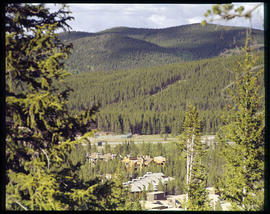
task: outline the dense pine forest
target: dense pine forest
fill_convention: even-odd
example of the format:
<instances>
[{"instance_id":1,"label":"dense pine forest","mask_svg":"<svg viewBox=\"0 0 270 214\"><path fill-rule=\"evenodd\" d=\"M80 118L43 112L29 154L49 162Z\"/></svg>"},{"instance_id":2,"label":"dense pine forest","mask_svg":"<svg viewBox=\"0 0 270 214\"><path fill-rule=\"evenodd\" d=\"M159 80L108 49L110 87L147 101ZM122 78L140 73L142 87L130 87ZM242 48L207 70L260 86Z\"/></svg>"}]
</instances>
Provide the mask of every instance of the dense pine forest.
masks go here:
<instances>
[{"instance_id":1,"label":"dense pine forest","mask_svg":"<svg viewBox=\"0 0 270 214\"><path fill-rule=\"evenodd\" d=\"M227 97L226 87L231 83L234 77L231 71L231 67L237 67L237 62L244 57L240 55L234 55L230 56L221 56L208 59L185 62L173 64L125 70L109 71L98 71L73 75L65 80L65 84L73 88L68 106L71 111L78 112L87 109L93 105L100 104L100 110L97 121L97 126L99 130L121 133L153 134L168 133L175 135L180 134L187 104L192 104L196 106L200 112L202 119L202 132L207 133L215 133L222 123L221 116L230 101ZM262 64L264 60L264 54L262 50L256 53L259 57L258 64ZM259 92L264 95L263 86ZM263 74L260 83L263 85Z\"/></svg>"}]
</instances>

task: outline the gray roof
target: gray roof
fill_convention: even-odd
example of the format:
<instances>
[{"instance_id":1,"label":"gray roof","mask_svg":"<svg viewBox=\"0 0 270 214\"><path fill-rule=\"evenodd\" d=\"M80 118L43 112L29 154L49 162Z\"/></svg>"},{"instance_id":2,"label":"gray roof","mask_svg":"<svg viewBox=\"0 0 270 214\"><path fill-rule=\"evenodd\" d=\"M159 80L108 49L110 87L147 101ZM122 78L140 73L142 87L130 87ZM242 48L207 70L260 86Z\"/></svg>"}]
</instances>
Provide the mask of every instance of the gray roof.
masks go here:
<instances>
[{"instance_id":1,"label":"gray roof","mask_svg":"<svg viewBox=\"0 0 270 214\"><path fill-rule=\"evenodd\" d=\"M136 179L131 180L133 181L123 183L124 186L131 185L131 192L139 192L143 191L145 185L145 189L147 190L151 182L153 185L153 190L155 191L157 190L158 182L159 184L159 179L161 179L161 181L163 184L169 182L167 181L172 180L175 178L164 176L164 174L162 173L147 173L142 177L140 177Z\"/></svg>"}]
</instances>

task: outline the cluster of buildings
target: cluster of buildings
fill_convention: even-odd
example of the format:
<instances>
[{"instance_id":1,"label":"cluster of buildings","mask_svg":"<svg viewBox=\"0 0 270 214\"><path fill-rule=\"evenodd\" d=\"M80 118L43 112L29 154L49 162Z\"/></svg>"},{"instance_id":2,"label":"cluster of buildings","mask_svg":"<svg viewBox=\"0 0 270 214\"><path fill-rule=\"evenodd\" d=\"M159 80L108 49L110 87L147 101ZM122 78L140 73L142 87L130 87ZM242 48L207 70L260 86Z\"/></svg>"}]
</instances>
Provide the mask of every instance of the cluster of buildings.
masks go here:
<instances>
[{"instance_id":1,"label":"cluster of buildings","mask_svg":"<svg viewBox=\"0 0 270 214\"><path fill-rule=\"evenodd\" d=\"M102 154L99 152L91 153L87 152L86 157L89 162L89 163L94 164L98 161L96 160L100 160L107 161L112 160L118 157L118 154L114 154L110 153Z\"/></svg>"},{"instance_id":2,"label":"cluster of buildings","mask_svg":"<svg viewBox=\"0 0 270 214\"><path fill-rule=\"evenodd\" d=\"M123 186L130 188L130 193L138 197L143 191L147 191L146 194L146 199L139 202L144 206L146 210L184 210L184 206L186 198L186 194L176 195L168 195L163 191L158 191L158 185L160 181L164 185L165 189L168 182L174 180L174 177L165 176L162 172L156 173L148 172L142 176L123 183ZM208 196L212 209L215 210L219 207L217 207L218 201L220 204L220 210L227 211L231 209L231 203L221 200L217 194L215 194L215 187L208 187L207 190L209 195ZM148 192L150 183L152 186L152 190Z\"/></svg>"},{"instance_id":3,"label":"cluster of buildings","mask_svg":"<svg viewBox=\"0 0 270 214\"><path fill-rule=\"evenodd\" d=\"M141 177L139 177L130 181L126 182L123 183L124 186L130 186L130 189L131 193L138 195L145 190L147 190L149 189L149 185L152 184L153 190L153 191L157 191L159 189L157 188L160 181L163 185L167 185L168 181L174 180L174 178L166 176L162 173L161 172L157 173L147 172L146 174Z\"/></svg>"},{"instance_id":4,"label":"cluster of buildings","mask_svg":"<svg viewBox=\"0 0 270 214\"><path fill-rule=\"evenodd\" d=\"M146 209L147 210L161 210L165 209L172 208L175 210L182 210L184 209L180 208L181 204L180 203L176 198L172 196L166 195L164 191L158 191L158 185L160 181L163 185L164 185L166 190L166 185L169 183L167 182L175 179L172 177L166 176L162 173L161 172L157 173L148 172L142 176L127 182L123 182L123 186L128 187L130 187L130 192L134 195L138 197L143 191L145 191L149 190L149 185L153 184L152 185L152 189L150 192L146 192L146 201L141 201L141 203Z\"/></svg>"},{"instance_id":5,"label":"cluster of buildings","mask_svg":"<svg viewBox=\"0 0 270 214\"><path fill-rule=\"evenodd\" d=\"M102 154L99 152L91 153L87 152L86 157L89 162L90 163L95 164L97 160L102 160L107 161L112 160L116 158L120 158L122 162L123 163L124 163L127 168L135 170L142 169L142 168L147 166L152 163L164 166L166 161L166 158L162 156L153 157L153 158L149 156L148 155L144 156L141 155L136 157L132 157L131 155L127 155L124 157L120 156L122 155L114 154L110 153Z\"/></svg>"},{"instance_id":6,"label":"cluster of buildings","mask_svg":"<svg viewBox=\"0 0 270 214\"><path fill-rule=\"evenodd\" d=\"M125 165L127 168L137 170L147 166L152 163L159 165L160 165L164 166L166 162L166 158L162 156L159 156L151 158L150 156L146 155L147 156L143 156L141 155L136 157L132 157L129 155L128 155L122 159L122 161Z\"/></svg>"},{"instance_id":7,"label":"cluster of buildings","mask_svg":"<svg viewBox=\"0 0 270 214\"><path fill-rule=\"evenodd\" d=\"M164 188L167 189L168 182L173 180L176 178L166 176L161 172L156 173L148 172L142 176L123 183L123 186L129 187L130 193L138 197L144 191L146 191L146 200L140 201L146 210L184 210L184 206L186 194L178 195L168 195L163 191L159 191L158 188L159 183L161 182ZM146 166L152 163L163 165L165 164L166 158L159 156L151 158L150 156L142 156L132 157L129 155L122 157L121 155L109 153L103 154L98 152L90 154L88 152L86 156L90 163L96 163L97 160L109 161L114 159L119 158L125 163L126 167L133 167L133 169L140 167ZM230 210L230 203L228 203L219 199L218 195L215 194L214 188L210 187L206 189L208 189L209 193L209 199L210 199L212 207L214 210L219 200L223 211L224 210ZM107 179L111 179L111 174L106 174L105 177ZM151 188L149 187L151 184Z\"/></svg>"}]
</instances>

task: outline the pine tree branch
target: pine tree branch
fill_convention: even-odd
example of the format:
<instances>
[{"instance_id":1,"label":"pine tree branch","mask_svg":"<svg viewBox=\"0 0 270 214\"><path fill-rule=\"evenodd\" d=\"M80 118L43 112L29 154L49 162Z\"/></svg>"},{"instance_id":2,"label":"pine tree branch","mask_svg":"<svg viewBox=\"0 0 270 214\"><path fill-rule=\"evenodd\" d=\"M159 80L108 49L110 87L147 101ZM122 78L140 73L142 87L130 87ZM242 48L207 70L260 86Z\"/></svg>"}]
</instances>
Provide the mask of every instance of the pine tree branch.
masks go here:
<instances>
[{"instance_id":1,"label":"pine tree branch","mask_svg":"<svg viewBox=\"0 0 270 214\"><path fill-rule=\"evenodd\" d=\"M49 171L50 165L50 161L48 156L45 150L43 149L40 150L45 154L45 155L47 159L47 163L48 169Z\"/></svg>"},{"instance_id":2,"label":"pine tree branch","mask_svg":"<svg viewBox=\"0 0 270 214\"><path fill-rule=\"evenodd\" d=\"M25 210L28 210L27 207L23 206L20 202L16 201L14 202L17 204Z\"/></svg>"},{"instance_id":3,"label":"pine tree branch","mask_svg":"<svg viewBox=\"0 0 270 214\"><path fill-rule=\"evenodd\" d=\"M212 19L211 21L227 20L230 20L236 18L246 17L253 12L259 7L263 5L263 3L259 3L261 4L257 4L256 6L242 14L235 13L233 14L222 14L218 15L221 17L218 19Z\"/></svg>"},{"instance_id":4,"label":"pine tree branch","mask_svg":"<svg viewBox=\"0 0 270 214\"><path fill-rule=\"evenodd\" d=\"M251 68L248 72L253 72L255 70L264 68L264 64L260 64L262 65L255 66ZM227 85L227 86L222 89L222 93L227 89L236 83L236 79L235 81L233 81ZM241 73L240 77L243 77L244 73Z\"/></svg>"}]
</instances>

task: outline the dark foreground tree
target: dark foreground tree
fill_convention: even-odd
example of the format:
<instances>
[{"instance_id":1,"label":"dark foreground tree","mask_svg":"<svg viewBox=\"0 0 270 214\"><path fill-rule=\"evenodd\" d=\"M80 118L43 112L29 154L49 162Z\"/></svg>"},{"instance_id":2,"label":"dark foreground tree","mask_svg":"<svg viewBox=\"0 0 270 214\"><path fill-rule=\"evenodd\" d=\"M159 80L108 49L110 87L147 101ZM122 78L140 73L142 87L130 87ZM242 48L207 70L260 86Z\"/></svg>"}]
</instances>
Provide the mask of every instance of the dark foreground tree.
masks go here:
<instances>
[{"instance_id":1,"label":"dark foreground tree","mask_svg":"<svg viewBox=\"0 0 270 214\"><path fill-rule=\"evenodd\" d=\"M75 138L79 131L83 136L81 140L92 134L93 124L97 110L96 106L79 116L70 115L66 106L70 89L68 87L61 91L57 88L58 83L69 75L64 68L64 62L70 53L72 45L62 43L57 37L56 31L69 29L67 22L72 19L69 11L65 5L53 13L42 4L7 4L5 8L6 65L6 158L7 162L6 171L6 209L13 210L101 210L111 206L108 196L111 188L108 182L101 183L100 179L95 179L86 183L80 180L75 171L81 166L67 163L67 156L73 145L81 142Z\"/></svg>"}]
</instances>

